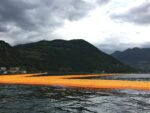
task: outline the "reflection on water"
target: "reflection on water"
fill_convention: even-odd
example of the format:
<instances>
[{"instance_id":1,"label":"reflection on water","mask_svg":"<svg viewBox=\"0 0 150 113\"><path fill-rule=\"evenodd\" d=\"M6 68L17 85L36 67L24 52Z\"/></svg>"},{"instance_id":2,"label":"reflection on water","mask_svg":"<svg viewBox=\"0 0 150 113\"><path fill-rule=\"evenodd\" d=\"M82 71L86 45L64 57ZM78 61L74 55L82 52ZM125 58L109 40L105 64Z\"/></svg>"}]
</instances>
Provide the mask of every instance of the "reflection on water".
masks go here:
<instances>
[{"instance_id":1,"label":"reflection on water","mask_svg":"<svg viewBox=\"0 0 150 113\"><path fill-rule=\"evenodd\" d=\"M0 113L150 113L150 91L127 90L106 90L76 89L72 88L56 87L36 86L14 85L0 85Z\"/></svg>"}]
</instances>

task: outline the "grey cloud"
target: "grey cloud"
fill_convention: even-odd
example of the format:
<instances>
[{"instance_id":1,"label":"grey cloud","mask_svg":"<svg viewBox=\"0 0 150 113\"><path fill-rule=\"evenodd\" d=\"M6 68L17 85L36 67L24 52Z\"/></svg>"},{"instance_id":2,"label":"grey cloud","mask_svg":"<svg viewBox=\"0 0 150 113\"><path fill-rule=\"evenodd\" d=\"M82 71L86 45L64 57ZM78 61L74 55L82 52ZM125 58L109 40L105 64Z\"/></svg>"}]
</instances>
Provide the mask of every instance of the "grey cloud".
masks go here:
<instances>
[{"instance_id":1,"label":"grey cloud","mask_svg":"<svg viewBox=\"0 0 150 113\"><path fill-rule=\"evenodd\" d=\"M48 37L41 37L41 35L39 34L45 33L49 31L49 34L58 27L63 25L65 20L74 21L75 21L86 16L89 11L93 8L91 4L83 0L1 0L0 3L0 32L6 33L2 36L0 33L0 39L5 37L11 40L10 42L15 42L20 43L17 41L23 41L25 42L30 39L30 41L39 40ZM37 36L37 39L30 37L32 36ZM7 27L8 28L10 29L8 31Z\"/></svg>"},{"instance_id":2,"label":"grey cloud","mask_svg":"<svg viewBox=\"0 0 150 113\"><path fill-rule=\"evenodd\" d=\"M23 2L25 1L17 0L1 0L0 3L0 24L3 24L8 25L13 23L14 24L22 28L31 28L29 27L33 24L32 23L28 17L26 15L26 11L30 9L32 9L33 6L30 4Z\"/></svg>"},{"instance_id":3,"label":"grey cloud","mask_svg":"<svg viewBox=\"0 0 150 113\"><path fill-rule=\"evenodd\" d=\"M112 13L111 18L115 20L119 20L133 23L141 25L149 25L150 23L150 2L146 1L148 2L145 2L142 4L136 7L130 9L126 12L121 14L113 14Z\"/></svg>"},{"instance_id":4,"label":"grey cloud","mask_svg":"<svg viewBox=\"0 0 150 113\"><path fill-rule=\"evenodd\" d=\"M100 6L103 5L104 5L110 2L112 0L97 0L97 2Z\"/></svg>"},{"instance_id":5,"label":"grey cloud","mask_svg":"<svg viewBox=\"0 0 150 113\"><path fill-rule=\"evenodd\" d=\"M144 42L140 44L134 43L126 43L122 42L114 43L106 43L105 41L105 43L97 45L96 46L101 50L109 54L110 54L116 51L123 51L127 49L132 48L130 49L138 47L139 48L150 48L150 42Z\"/></svg>"},{"instance_id":6,"label":"grey cloud","mask_svg":"<svg viewBox=\"0 0 150 113\"><path fill-rule=\"evenodd\" d=\"M38 25L44 25L44 23L48 23L51 25L56 26L61 24L64 19L75 20L85 16L86 12L90 9L90 5L85 2L81 0L37 0L36 2L33 0L33 2L27 2L23 0L1 0L0 7L0 23L7 23L5 24L13 23L17 26L22 28L23 29L28 29L38 27Z\"/></svg>"},{"instance_id":7,"label":"grey cloud","mask_svg":"<svg viewBox=\"0 0 150 113\"><path fill-rule=\"evenodd\" d=\"M3 26L0 26L0 33L3 33L8 31L8 28Z\"/></svg>"}]
</instances>

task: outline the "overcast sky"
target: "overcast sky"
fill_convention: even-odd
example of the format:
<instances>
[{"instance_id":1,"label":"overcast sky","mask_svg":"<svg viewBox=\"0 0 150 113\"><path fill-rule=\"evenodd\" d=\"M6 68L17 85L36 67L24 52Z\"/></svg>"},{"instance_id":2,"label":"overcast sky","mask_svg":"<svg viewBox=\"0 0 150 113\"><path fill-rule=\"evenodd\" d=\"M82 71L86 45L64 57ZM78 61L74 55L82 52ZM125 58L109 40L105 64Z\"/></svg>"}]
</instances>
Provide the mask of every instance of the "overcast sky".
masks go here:
<instances>
[{"instance_id":1,"label":"overcast sky","mask_svg":"<svg viewBox=\"0 0 150 113\"><path fill-rule=\"evenodd\" d=\"M110 53L116 50L123 50L127 48L138 47L150 47L150 0L0 0L0 40L4 40L12 45L24 43L35 42L40 40L65 39L69 40L72 39L84 39L90 42L98 47L105 52Z\"/></svg>"}]
</instances>

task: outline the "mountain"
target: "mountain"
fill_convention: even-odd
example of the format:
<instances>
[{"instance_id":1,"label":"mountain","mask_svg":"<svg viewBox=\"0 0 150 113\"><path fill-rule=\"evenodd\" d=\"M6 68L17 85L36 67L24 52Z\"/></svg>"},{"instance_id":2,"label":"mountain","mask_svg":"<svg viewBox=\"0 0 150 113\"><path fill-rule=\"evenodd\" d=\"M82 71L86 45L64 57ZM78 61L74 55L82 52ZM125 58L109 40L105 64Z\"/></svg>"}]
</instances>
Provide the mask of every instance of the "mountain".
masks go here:
<instances>
[{"instance_id":1,"label":"mountain","mask_svg":"<svg viewBox=\"0 0 150 113\"><path fill-rule=\"evenodd\" d=\"M0 51L1 56L0 57L0 62L2 62L9 65L11 61L12 62L15 63L19 66L24 66L29 71L45 72L62 74L62 73L66 74L67 73L90 73L111 72L131 72L135 71L135 70L126 65L122 64L121 62L110 56L104 53L88 42L78 39L80 40L71 40L69 41L61 40L45 41L45 40L33 43L19 45L12 47L6 43L6 47L9 49L4 49ZM4 56L3 57L3 52L9 53L9 55L5 55L5 61L1 60ZM11 59L9 60L6 59ZM21 64L20 62L21 59Z\"/></svg>"},{"instance_id":2,"label":"mountain","mask_svg":"<svg viewBox=\"0 0 150 113\"><path fill-rule=\"evenodd\" d=\"M7 66L5 67L10 66L22 65L21 64L21 56L19 52L18 52L12 47L7 43L3 41L0 41L0 66Z\"/></svg>"},{"instance_id":3,"label":"mountain","mask_svg":"<svg viewBox=\"0 0 150 113\"><path fill-rule=\"evenodd\" d=\"M132 49L128 49L122 52L117 51L112 54L111 55L115 58L122 62L131 66L142 71L146 72L150 72L150 48L134 48Z\"/></svg>"}]
</instances>

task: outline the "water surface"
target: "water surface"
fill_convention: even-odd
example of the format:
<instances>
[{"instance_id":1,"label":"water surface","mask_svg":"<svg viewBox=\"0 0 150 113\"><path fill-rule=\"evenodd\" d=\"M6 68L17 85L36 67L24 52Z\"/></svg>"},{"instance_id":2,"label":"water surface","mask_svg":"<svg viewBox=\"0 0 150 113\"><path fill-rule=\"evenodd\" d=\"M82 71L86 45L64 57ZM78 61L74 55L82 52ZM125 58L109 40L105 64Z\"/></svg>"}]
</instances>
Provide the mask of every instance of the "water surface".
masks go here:
<instances>
[{"instance_id":1,"label":"water surface","mask_svg":"<svg viewBox=\"0 0 150 113\"><path fill-rule=\"evenodd\" d=\"M112 80L124 80L137 81L150 81L150 74L125 74L123 75L117 75L109 76L105 76L91 77L88 78L92 79L99 79Z\"/></svg>"},{"instance_id":2,"label":"water surface","mask_svg":"<svg viewBox=\"0 0 150 113\"><path fill-rule=\"evenodd\" d=\"M81 89L66 88L60 87L52 87L40 86L10 85L1 85L0 88L0 113L149 113L150 111L150 91L127 90L101 90Z\"/></svg>"},{"instance_id":3,"label":"water surface","mask_svg":"<svg viewBox=\"0 0 150 113\"><path fill-rule=\"evenodd\" d=\"M132 90L98 90L86 89L73 88L57 87L59 86L52 87L42 86L20 85L0 85L0 113L150 113L150 91ZM122 78L138 80L141 78L147 80L150 76L148 75L137 75L139 76L132 75L129 75L125 76L117 76L116 78L112 76L111 79Z\"/></svg>"}]
</instances>

